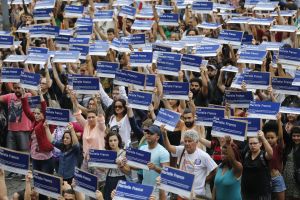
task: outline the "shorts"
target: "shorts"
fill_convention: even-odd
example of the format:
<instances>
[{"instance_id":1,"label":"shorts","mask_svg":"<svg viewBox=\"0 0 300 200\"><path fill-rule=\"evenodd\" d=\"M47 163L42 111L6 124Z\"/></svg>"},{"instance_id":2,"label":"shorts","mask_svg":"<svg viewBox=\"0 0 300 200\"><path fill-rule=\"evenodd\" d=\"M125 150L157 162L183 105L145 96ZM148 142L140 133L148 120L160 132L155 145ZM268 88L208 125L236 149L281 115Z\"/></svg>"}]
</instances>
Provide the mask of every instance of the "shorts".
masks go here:
<instances>
[{"instance_id":1,"label":"shorts","mask_svg":"<svg viewBox=\"0 0 300 200\"><path fill-rule=\"evenodd\" d=\"M286 186L284 181L283 176L280 175L280 176L273 177L272 180L272 191L273 193L277 193L282 192L286 190Z\"/></svg>"}]
</instances>

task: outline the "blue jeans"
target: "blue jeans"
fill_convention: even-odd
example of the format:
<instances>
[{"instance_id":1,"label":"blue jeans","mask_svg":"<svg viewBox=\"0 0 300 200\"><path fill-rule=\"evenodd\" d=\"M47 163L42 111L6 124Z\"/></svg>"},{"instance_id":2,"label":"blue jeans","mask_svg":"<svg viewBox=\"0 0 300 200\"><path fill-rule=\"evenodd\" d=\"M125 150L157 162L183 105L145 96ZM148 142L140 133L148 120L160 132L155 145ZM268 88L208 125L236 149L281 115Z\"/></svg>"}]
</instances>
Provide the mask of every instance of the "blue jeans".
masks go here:
<instances>
[{"instance_id":1,"label":"blue jeans","mask_svg":"<svg viewBox=\"0 0 300 200\"><path fill-rule=\"evenodd\" d=\"M9 131L7 132L6 141L6 147L10 149L24 152L28 152L29 150L29 144L30 132L20 131Z\"/></svg>"},{"instance_id":2,"label":"blue jeans","mask_svg":"<svg viewBox=\"0 0 300 200\"><path fill-rule=\"evenodd\" d=\"M54 167L53 165L53 161L51 157L50 159L46 160L38 160L32 159L32 164L33 170L37 170L45 173L52 174L53 174Z\"/></svg>"}]
</instances>

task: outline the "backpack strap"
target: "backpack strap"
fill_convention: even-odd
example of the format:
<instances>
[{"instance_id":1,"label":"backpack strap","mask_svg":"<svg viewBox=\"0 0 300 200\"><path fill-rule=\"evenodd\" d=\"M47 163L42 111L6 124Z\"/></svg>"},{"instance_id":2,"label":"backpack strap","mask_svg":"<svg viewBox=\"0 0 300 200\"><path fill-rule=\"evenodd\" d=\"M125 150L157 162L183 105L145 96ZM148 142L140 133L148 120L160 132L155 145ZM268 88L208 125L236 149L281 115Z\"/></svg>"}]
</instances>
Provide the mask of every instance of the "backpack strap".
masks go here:
<instances>
[{"instance_id":1,"label":"backpack strap","mask_svg":"<svg viewBox=\"0 0 300 200\"><path fill-rule=\"evenodd\" d=\"M261 162L264 167L268 168L268 166L264 157L264 153L262 150L259 155L259 158ZM251 154L249 153L251 152L247 151L244 158L245 159Z\"/></svg>"},{"instance_id":2,"label":"backpack strap","mask_svg":"<svg viewBox=\"0 0 300 200\"><path fill-rule=\"evenodd\" d=\"M261 163L262 163L264 167L268 168L268 166L264 157L264 153L262 150L260 153L260 157Z\"/></svg>"}]
</instances>

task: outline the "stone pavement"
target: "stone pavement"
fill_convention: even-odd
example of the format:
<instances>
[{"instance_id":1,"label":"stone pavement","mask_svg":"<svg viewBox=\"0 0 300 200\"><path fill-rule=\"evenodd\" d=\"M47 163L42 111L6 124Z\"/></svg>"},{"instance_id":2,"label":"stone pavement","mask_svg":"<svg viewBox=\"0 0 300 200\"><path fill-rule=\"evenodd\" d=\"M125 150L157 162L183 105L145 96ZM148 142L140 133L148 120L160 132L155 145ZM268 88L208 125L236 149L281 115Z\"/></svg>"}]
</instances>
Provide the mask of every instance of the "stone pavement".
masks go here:
<instances>
[{"instance_id":1,"label":"stone pavement","mask_svg":"<svg viewBox=\"0 0 300 200\"><path fill-rule=\"evenodd\" d=\"M18 177L14 177L11 179L5 179L6 184L9 197L11 197L14 192L20 191L24 189L25 187L25 181L22 181L20 176L16 176ZM9 172L6 171L5 174L7 175Z\"/></svg>"}]
</instances>

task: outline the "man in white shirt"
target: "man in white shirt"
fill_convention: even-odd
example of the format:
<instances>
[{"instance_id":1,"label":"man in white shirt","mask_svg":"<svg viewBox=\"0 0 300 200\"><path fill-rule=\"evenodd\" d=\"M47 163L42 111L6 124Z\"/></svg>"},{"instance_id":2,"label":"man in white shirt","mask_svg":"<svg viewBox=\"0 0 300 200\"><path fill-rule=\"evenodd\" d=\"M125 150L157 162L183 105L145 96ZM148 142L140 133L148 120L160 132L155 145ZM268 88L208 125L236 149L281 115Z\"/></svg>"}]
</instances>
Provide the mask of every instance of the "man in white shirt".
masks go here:
<instances>
[{"instance_id":1,"label":"man in white shirt","mask_svg":"<svg viewBox=\"0 0 300 200\"><path fill-rule=\"evenodd\" d=\"M210 193L210 191L205 191L205 184L210 182L214 176L216 172L217 165L209 155L201 149L197 147L199 139L198 133L194 130L188 130L184 132L184 146L175 146L171 145L168 139L166 129L162 125L161 129L163 136L165 147L174 157L178 157L178 168L184 171L191 173L195 175L194 184L194 193L195 197L205 198L206 194Z\"/></svg>"}]
</instances>

